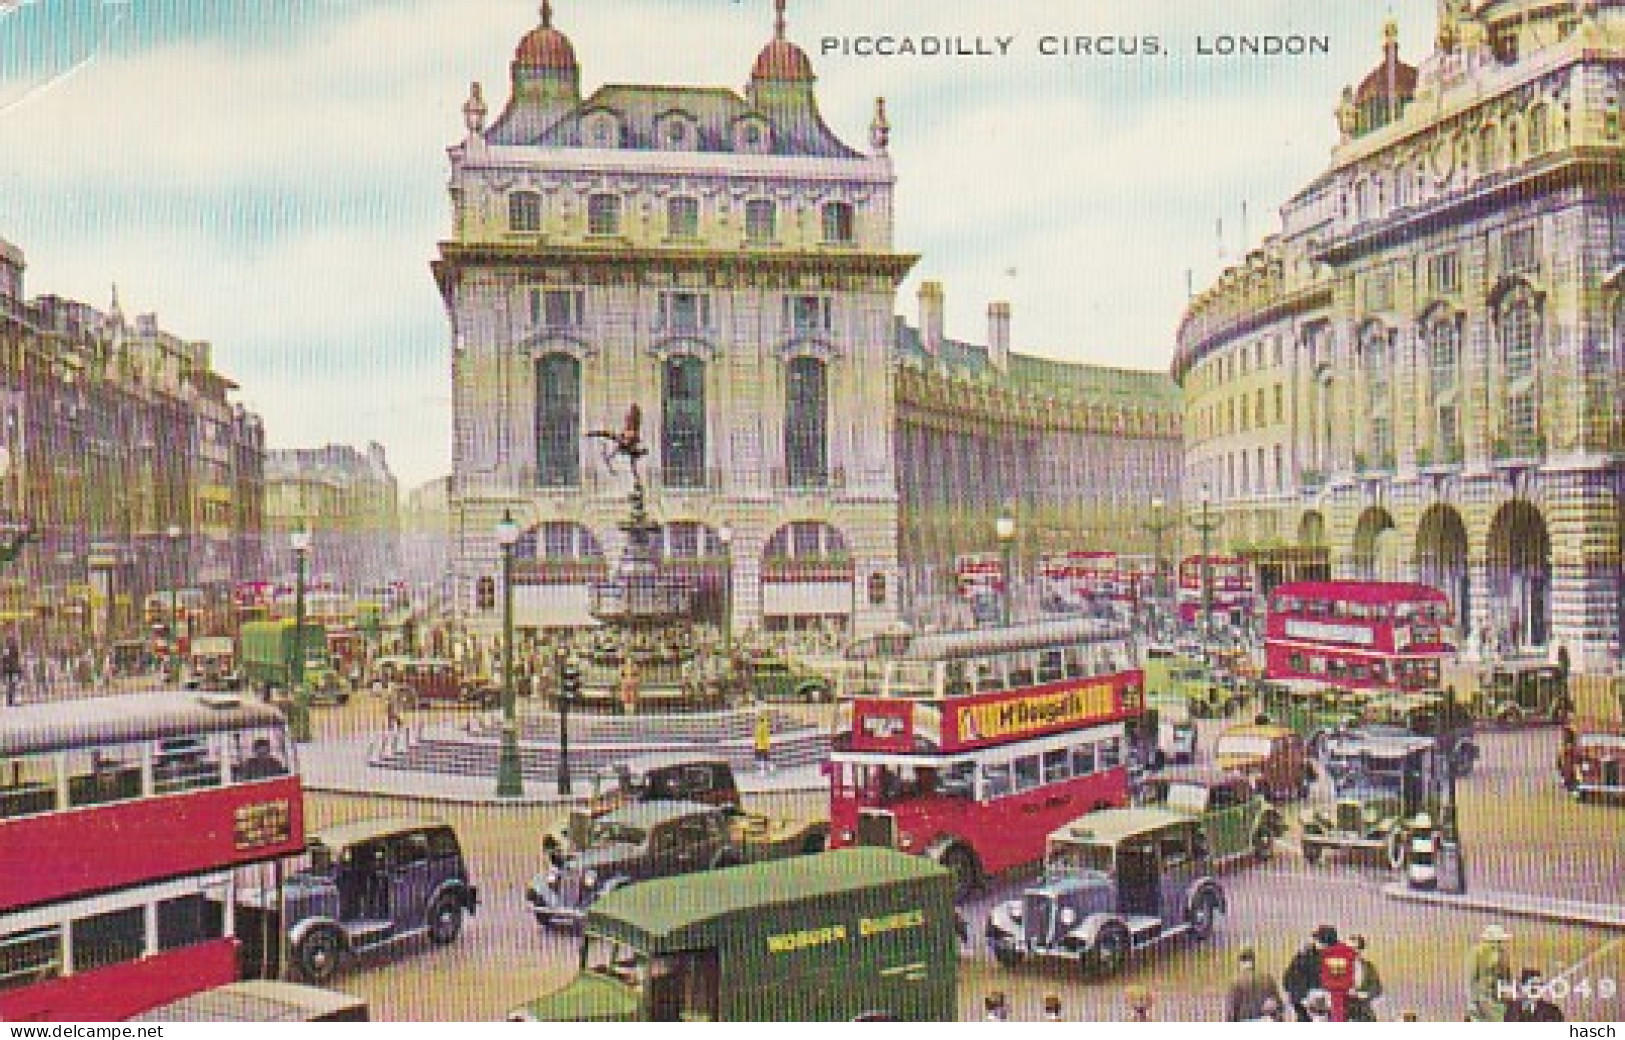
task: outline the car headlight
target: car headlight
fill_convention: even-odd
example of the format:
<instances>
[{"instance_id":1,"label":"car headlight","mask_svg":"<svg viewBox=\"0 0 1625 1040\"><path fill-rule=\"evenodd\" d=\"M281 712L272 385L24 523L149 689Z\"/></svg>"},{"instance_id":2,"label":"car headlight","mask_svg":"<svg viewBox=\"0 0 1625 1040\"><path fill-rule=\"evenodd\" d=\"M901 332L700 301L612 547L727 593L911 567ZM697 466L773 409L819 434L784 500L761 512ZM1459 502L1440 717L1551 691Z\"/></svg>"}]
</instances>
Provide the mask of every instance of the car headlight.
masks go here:
<instances>
[{"instance_id":1,"label":"car headlight","mask_svg":"<svg viewBox=\"0 0 1625 1040\"><path fill-rule=\"evenodd\" d=\"M1077 924L1078 916L1077 912L1074 907L1068 906L1062 909L1060 915L1060 920L1063 926L1072 927Z\"/></svg>"},{"instance_id":2,"label":"car headlight","mask_svg":"<svg viewBox=\"0 0 1625 1040\"><path fill-rule=\"evenodd\" d=\"M1023 912L1021 903L1012 903L1007 908L1008 915L1011 920L1018 923L1022 920Z\"/></svg>"},{"instance_id":3,"label":"car headlight","mask_svg":"<svg viewBox=\"0 0 1625 1040\"><path fill-rule=\"evenodd\" d=\"M899 848L906 850L912 848L914 840L912 835L906 832L902 832L899 836Z\"/></svg>"},{"instance_id":4,"label":"car headlight","mask_svg":"<svg viewBox=\"0 0 1625 1040\"><path fill-rule=\"evenodd\" d=\"M854 832L850 829L842 829L840 833L840 839L843 844L848 844L852 843L855 837Z\"/></svg>"},{"instance_id":5,"label":"car headlight","mask_svg":"<svg viewBox=\"0 0 1625 1040\"><path fill-rule=\"evenodd\" d=\"M590 888L595 886L598 882L598 876L595 871L589 870L583 875L582 882L584 887Z\"/></svg>"}]
</instances>

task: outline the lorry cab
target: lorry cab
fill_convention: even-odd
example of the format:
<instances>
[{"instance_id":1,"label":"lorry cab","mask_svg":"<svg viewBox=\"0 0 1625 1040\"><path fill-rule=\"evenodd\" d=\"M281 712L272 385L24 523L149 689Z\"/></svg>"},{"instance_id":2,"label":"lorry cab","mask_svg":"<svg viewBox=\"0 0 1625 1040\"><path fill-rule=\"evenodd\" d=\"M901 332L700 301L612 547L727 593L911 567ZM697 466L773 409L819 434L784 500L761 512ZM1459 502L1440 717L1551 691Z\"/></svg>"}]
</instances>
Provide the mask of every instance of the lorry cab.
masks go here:
<instances>
[{"instance_id":1,"label":"lorry cab","mask_svg":"<svg viewBox=\"0 0 1625 1040\"><path fill-rule=\"evenodd\" d=\"M854 848L646 882L607 893L590 909L582 930L580 971L572 983L510 1011L509 1021L951 1021L957 1019L957 948L951 872L921 857L875 848Z\"/></svg>"}]
</instances>

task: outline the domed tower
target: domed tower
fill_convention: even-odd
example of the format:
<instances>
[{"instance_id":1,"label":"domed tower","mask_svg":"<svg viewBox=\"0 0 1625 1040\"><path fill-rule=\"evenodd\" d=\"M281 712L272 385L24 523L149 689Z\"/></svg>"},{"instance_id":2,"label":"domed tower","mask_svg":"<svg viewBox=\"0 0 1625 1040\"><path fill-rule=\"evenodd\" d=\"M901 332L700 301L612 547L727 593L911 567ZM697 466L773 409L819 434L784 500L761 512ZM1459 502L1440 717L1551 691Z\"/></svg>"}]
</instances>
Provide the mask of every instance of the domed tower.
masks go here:
<instances>
[{"instance_id":1,"label":"domed tower","mask_svg":"<svg viewBox=\"0 0 1625 1040\"><path fill-rule=\"evenodd\" d=\"M1358 136L1371 132L1399 119L1416 94L1418 75L1416 67L1404 63L1399 59L1398 31L1397 22L1390 18L1384 25L1383 61L1364 78L1354 92L1354 134Z\"/></svg>"},{"instance_id":2,"label":"domed tower","mask_svg":"<svg viewBox=\"0 0 1625 1040\"><path fill-rule=\"evenodd\" d=\"M573 111L580 103L580 70L571 40L554 25L551 0L543 0L540 10L540 25L526 34L517 47L511 66L511 94L508 107L493 128L493 142L498 143L530 143L561 118Z\"/></svg>"},{"instance_id":3,"label":"domed tower","mask_svg":"<svg viewBox=\"0 0 1625 1040\"><path fill-rule=\"evenodd\" d=\"M786 38L786 0L775 0L776 11L774 37L759 53L753 66L750 80L744 91L746 98L753 107L794 134L802 127L822 125L817 112L814 90L815 78L808 55L797 45Z\"/></svg>"}]
</instances>

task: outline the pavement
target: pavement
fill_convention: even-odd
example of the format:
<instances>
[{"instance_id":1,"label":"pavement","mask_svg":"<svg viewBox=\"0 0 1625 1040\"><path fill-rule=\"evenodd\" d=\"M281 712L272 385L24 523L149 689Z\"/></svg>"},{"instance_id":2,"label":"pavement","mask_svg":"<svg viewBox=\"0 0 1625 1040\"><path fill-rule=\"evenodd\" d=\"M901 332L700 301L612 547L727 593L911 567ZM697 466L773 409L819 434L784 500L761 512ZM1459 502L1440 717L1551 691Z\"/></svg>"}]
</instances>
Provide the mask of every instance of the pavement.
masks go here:
<instances>
[{"instance_id":1,"label":"pavement","mask_svg":"<svg viewBox=\"0 0 1625 1040\"><path fill-rule=\"evenodd\" d=\"M1550 898L1530 894L1488 890L1473 890L1460 894L1414 889L1402 882L1383 886L1384 895L1395 899L1451 907L1461 910L1479 911L1610 928L1625 929L1625 903L1608 904Z\"/></svg>"},{"instance_id":2,"label":"pavement","mask_svg":"<svg viewBox=\"0 0 1625 1040\"><path fill-rule=\"evenodd\" d=\"M591 790L591 777L584 771L572 773L572 794L560 795L554 782L539 783L527 777L521 798L497 798L493 778L384 768L371 764L388 739L386 734L373 734L321 738L299 746L299 765L305 789L327 793L395 797L422 802L505 805L565 806L583 802ZM765 774L750 769L736 771L736 783L743 793L823 791L829 783L818 764L776 769ZM637 752L636 747L627 747L629 757Z\"/></svg>"}]
</instances>

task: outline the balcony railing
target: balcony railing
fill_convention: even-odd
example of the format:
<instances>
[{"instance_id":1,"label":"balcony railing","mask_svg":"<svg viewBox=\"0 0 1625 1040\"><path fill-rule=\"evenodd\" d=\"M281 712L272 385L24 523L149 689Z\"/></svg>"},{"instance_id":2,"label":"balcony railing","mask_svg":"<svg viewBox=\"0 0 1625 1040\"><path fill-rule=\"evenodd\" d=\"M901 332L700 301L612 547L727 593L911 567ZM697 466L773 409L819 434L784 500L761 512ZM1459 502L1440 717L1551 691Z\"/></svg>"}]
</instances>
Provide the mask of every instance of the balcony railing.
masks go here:
<instances>
[{"instance_id":1,"label":"balcony railing","mask_svg":"<svg viewBox=\"0 0 1625 1040\"><path fill-rule=\"evenodd\" d=\"M773 487L777 490L792 492L800 491L807 492L838 491L847 488L847 474L843 467L832 467L822 474L806 472L799 472L792 474L784 468L777 468L772 471Z\"/></svg>"},{"instance_id":2,"label":"balcony railing","mask_svg":"<svg viewBox=\"0 0 1625 1040\"><path fill-rule=\"evenodd\" d=\"M1492 455L1496 461L1509 461L1545 458L1547 449L1545 436L1537 433L1520 432L1496 437L1492 444Z\"/></svg>"}]
</instances>

